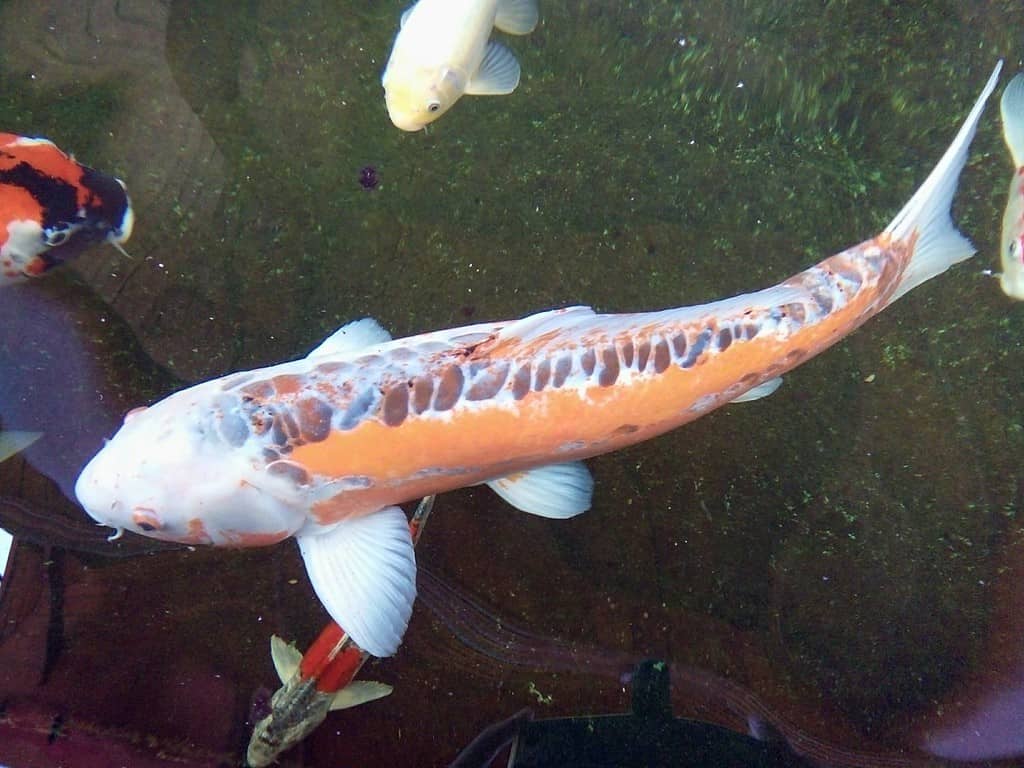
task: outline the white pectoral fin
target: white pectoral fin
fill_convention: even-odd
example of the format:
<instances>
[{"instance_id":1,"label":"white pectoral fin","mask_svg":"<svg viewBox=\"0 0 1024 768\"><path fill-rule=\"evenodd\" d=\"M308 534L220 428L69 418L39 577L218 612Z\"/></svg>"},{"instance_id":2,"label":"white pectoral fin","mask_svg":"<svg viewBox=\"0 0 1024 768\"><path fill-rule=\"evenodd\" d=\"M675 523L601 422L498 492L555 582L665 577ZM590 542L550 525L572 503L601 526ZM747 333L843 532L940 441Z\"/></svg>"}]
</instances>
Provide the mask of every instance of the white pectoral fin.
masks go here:
<instances>
[{"instance_id":1,"label":"white pectoral fin","mask_svg":"<svg viewBox=\"0 0 1024 768\"><path fill-rule=\"evenodd\" d=\"M344 709L353 707L382 698L390 694L393 690L392 686L374 681L354 681L336 693L332 698L329 709L334 710Z\"/></svg>"},{"instance_id":2,"label":"white pectoral fin","mask_svg":"<svg viewBox=\"0 0 1024 768\"><path fill-rule=\"evenodd\" d=\"M376 657L389 657L397 651L409 620L416 594L414 548L405 514L397 507L386 507L372 514L342 521L323 533L312 531L296 536L314 590L328 612L361 649Z\"/></svg>"},{"instance_id":3,"label":"white pectoral fin","mask_svg":"<svg viewBox=\"0 0 1024 768\"><path fill-rule=\"evenodd\" d=\"M590 508L594 483L591 474L582 462L571 462L544 466L487 481L487 485L512 506L529 513L548 518L563 519L575 516Z\"/></svg>"},{"instance_id":4,"label":"white pectoral fin","mask_svg":"<svg viewBox=\"0 0 1024 768\"><path fill-rule=\"evenodd\" d=\"M509 34L522 35L530 33L536 27L539 17L537 4L536 0L499 0L496 13L495 26L500 30Z\"/></svg>"},{"instance_id":5,"label":"white pectoral fin","mask_svg":"<svg viewBox=\"0 0 1024 768\"><path fill-rule=\"evenodd\" d=\"M471 77L464 92L470 95L505 95L513 92L519 83L520 77L520 66L510 50L498 42L489 41L484 56L479 68Z\"/></svg>"},{"instance_id":6,"label":"white pectoral fin","mask_svg":"<svg viewBox=\"0 0 1024 768\"><path fill-rule=\"evenodd\" d=\"M741 403L754 401L768 396L774 393L782 384L782 377L775 377L759 384L738 397L733 399L730 403Z\"/></svg>"},{"instance_id":7,"label":"white pectoral fin","mask_svg":"<svg viewBox=\"0 0 1024 768\"><path fill-rule=\"evenodd\" d=\"M336 354L344 354L358 351L370 346L387 342L392 340L392 335L373 318L364 318L347 324L336 331L308 354L310 358Z\"/></svg>"},{"instance_id":8,"label":"white pectoral fin","mask_svg":"<svg viewBox=\"0 0 1024 768\"><path fill-rule=\"evenodd\" d=\"M274 666L281 683L287 683L297 672L301 663L302 655L295 645L286 642L277 635L271 635L271 655Z\"/></svg>"}]
</instances>

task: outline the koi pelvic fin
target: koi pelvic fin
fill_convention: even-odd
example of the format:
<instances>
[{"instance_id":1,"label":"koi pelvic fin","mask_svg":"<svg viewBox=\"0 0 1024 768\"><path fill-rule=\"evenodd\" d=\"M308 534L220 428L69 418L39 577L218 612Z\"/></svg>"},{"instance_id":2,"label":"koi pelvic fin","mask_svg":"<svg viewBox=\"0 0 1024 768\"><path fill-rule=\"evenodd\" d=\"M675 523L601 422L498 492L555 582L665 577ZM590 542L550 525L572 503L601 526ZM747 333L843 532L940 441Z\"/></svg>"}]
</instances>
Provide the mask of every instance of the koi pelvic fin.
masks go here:
<instances>
[{"instance_id":1,"label":"koi pelvic fin","mask_svg":"<svg viewBox=\"0 0 1024 768\"><path fill-rule=\"evenodd\" d=\"M771 395L781 386L783 380L782 377L775 377L764 382L752 388L730 402L735 403L741 403L754 401Z\"/></svg>"},{"instance_id":2,"label":"koi pelvic fin","mask_svg":"<svg viewBox=\"0 0 1024 768\"><path fill-rule=\"evenodd\" d=\"M488 481L487 485L512 506L529 513L548 518L563 519L575 516L590 508L594 483L591 474L583 463L578 461L544 466Z\"/></svg>"}]
</instances>

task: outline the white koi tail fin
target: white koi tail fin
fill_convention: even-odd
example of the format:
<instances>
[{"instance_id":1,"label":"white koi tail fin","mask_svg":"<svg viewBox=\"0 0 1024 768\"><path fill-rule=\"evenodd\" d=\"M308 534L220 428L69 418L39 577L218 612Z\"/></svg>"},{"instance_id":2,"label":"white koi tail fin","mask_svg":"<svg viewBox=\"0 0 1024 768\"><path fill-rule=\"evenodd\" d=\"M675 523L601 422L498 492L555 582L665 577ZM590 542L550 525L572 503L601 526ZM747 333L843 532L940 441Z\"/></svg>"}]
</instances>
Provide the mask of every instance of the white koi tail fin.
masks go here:
<instances>
[{"instance_id":1,"label":"white koi tail fin","mask_svg":"<svg viewBox=\"0 0 1024 768\"><path fill-rule=\"evenodd\" d=\"M951 266L972 256L976 250L969 240L958 231L951 217L951 207L959 176L966 160L969 147L986 102L997 82L1003 64L999 61L986 85L952 143L926 180L884 231L895 240L906 242L916 236L913 254L889 303L894 301L913 288L943 272Z\"/></svg>"}]
</instances>

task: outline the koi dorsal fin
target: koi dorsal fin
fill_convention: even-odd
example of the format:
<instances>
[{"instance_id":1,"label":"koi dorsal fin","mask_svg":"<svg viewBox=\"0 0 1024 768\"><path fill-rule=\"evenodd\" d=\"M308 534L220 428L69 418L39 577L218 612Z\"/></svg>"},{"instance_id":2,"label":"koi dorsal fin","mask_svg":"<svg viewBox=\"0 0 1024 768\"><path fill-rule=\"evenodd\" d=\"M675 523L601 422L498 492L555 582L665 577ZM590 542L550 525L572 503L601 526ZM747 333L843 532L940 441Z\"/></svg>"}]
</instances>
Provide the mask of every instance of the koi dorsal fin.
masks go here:
<instances>
[{"instance_id":1,"label":"koi dorsal fin","mask_svg":"<svg viewBox=\"0 0 1024 768\"><path fill-rule=\"evenodd\" d=\"M499 327L492 342L484 345L487 353L497 357L531 357L537 350L557 339L577 340L584 333L592 328L599 317L592 308L585 306L572 306L538 313L510 322Z\"/></svg>"},{"instance_id":2,"label":"koi dorsal fin","mask_svg":"<svg viewBox=\"0 0 1024 768\"><path fill-rule=\"evenodd\" d=\"M487 485L510 504L520 510L546 518L563 519L578 515L590 508L594 483L590 472L582 462L570 462L543 466L489 481Z\"/></svg>"},{"instance_id":3,"label":"koi dorsal fin","mask_svg":"<svg viewBox=\"0 0 1024 768\"><path fill-rule=\"evenodd\" d=\"M332 334L308 354L309 358L349 354L357 352L368 347L392 341L392 335L373 318L364 318L346 324Z\"/></svg>"}]
</instances>

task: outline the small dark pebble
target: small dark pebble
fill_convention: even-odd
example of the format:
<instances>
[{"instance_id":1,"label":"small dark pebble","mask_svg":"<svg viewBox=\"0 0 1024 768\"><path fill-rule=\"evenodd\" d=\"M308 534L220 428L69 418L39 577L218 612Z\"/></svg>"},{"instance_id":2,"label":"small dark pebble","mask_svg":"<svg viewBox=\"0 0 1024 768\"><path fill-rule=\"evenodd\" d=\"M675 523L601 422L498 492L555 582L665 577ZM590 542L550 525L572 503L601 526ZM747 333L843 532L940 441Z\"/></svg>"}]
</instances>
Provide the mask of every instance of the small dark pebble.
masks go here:
<instances>
[{"instance_id":1,"label":"small dark pebble","mask_svg":"<svg viewBox=\"0 0 1024 768\"><path fill-rule=\"evenodd\" d=\"M368 165L360 169L359 182L362 188L366 190L372 190L378 187L380 180L376 168Z\"/></svg>"}]
</instances>

